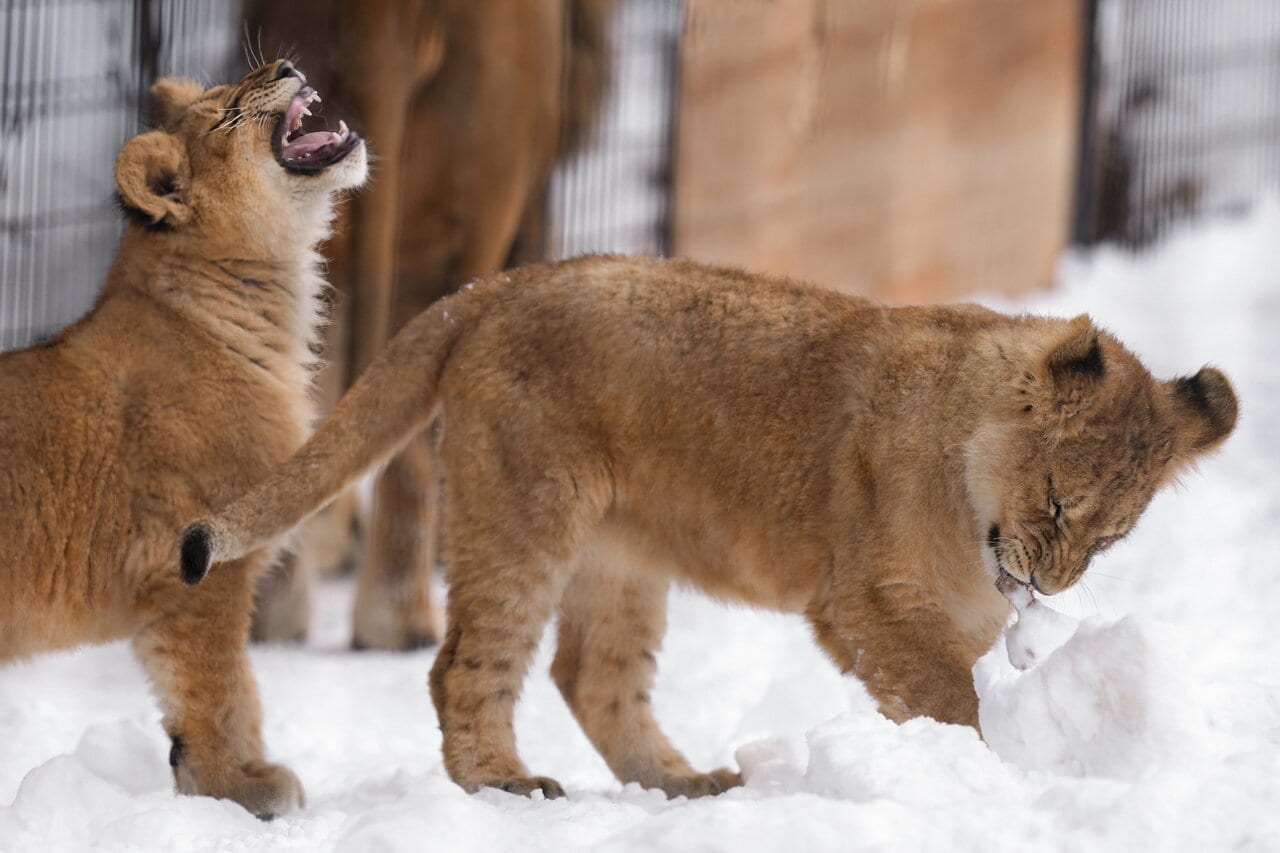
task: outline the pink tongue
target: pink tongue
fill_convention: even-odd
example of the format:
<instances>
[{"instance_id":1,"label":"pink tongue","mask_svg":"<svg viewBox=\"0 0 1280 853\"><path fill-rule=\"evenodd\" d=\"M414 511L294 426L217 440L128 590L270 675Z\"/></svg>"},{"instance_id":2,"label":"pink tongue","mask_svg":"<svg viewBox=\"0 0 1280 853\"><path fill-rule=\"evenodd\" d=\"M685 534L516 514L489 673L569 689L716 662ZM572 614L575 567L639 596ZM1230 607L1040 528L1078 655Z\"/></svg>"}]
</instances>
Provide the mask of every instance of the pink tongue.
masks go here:
<instances>
[{"instance_id":1,"label":"pink tongue","mask_svg":"<svg viewBox=\"0 0 1280 853\"><path fill-rule=\"evenodd\" d=\"M312 153L333 141L337 138L337 134L329 131L319 131L306 134L289 143L282 148L282 156L288 159L296 159L308 153Z\"/></svg>"}]
</instances>

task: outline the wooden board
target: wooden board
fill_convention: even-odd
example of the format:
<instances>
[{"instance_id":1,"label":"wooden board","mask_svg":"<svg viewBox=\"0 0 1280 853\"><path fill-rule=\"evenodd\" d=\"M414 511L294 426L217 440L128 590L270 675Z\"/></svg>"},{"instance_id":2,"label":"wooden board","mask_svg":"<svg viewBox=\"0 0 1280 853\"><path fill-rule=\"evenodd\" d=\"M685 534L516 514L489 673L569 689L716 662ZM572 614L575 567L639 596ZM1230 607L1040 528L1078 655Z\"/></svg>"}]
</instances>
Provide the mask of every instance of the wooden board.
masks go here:
<instances>
[{"instance_id":1,"label":"wooden board","mask_svg":"<svg viewBox=\"0 0 1280 853\"><path fill-rule=\"evenodd\" d=\"M777 272L893 301L944 300L977 291L1022 292L1045 285L1068 234L1079 86L1079 12L1077 0L690 0L682 45L675 164L673 239L676 254Z\"/></svg>"}]
</instances>

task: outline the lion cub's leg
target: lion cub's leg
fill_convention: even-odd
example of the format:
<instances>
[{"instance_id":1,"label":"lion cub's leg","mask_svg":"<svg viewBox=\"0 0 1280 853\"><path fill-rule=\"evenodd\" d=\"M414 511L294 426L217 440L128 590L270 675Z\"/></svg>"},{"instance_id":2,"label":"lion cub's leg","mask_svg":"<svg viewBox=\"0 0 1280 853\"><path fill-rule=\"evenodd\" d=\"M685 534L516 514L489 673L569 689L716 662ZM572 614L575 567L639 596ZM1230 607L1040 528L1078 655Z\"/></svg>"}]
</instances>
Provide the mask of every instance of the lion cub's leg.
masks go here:
<instances>
[{"instance_id":1,"label":"lion cub's leg","mask_svg":"<svg viewBox=\"0 0 1280 853\"><path fill-rule=\"evenodd\" d=\"M810 608L809 617L819 644L830 654L843 672L858 676L878 703L881 713L898 723L922 715L941 721L978 727L978 703L971 673L975 660L968 658L956 636L956 629L944 616L923 607L899 608L885 596L879 596L875 607L865 606L865 598L826 602Z\"/></svg>"},{"instance_id":2,"label":"lion cub's leg","mask_svg":"<svg viewBox=\"0 0 1280 853\"><path fill-rule=\"evenodd\" d=\"M430 685L443 736L444 764L452 779L469 792L487 786L527 794L539 788L550 798L564 793L555 780L531 776L517 755L512 721L513 707L543 629L559 602L577 553L603 516L611 496L606 464L593 455L590 445L567 429L533 418L523 421L505 414L497 426L487 418L471 418L464 401L456 401L440 452L451 482L445 508L452 559L448 571L447 634L431 672Z\"/></svg>"},{"instance_id":3,"label":"lion cub's leg","mask_svg":"<svg viewBox=\"0 0 1280 853\"><path fill-rule=\"evenodd\" d=\"M140 592L138 610L143 627L133 640L136 652L154 684L163 713L163 724L172 741L170 760L179 792L233 799L254 814L267 819L302 805L302 786L290 769L264 761L259 701L247 655L252 589L250 566L246 560L220 567L199 588L184 587L168 572Z\"/></svg>"},{"instance_id":4,"label":"lion cub's leg","mask_svg":"<svg viewBox=\"0 0 1280 853\"><path fill-rule=\"evenodd\" d=\"M426 434L417 436L388 465L377 481L373 507L371 536L364 565L360 569L354 613L353 647L404 650L435 645L441 637L443 617L438 607L433 605L430 587L436 559L436 476Z\"/></svg>"},{"instance_id":5,"label":"lion cub's leg","mask_svg":"<svg viewBox=\"0 0 1280 853\"><path fill-rule=\"evenodd\" d=\"M557 652L552 668L553 678L586 734L619 780L661 789L670 797L684 795L692 797L720 793L743 782L740 775L723 767L706 775L696 772L664 736L652 714L650 696L655 670L655 655L664 634L668 584L665 578L623 574L609 568L584 565L571 581L561 602Z\"/></svg>"},{"instance_id":6,"label":"lion cub's leg","mask_svg":"<svg viewBox=\"0 0 1280 853\"><path fill-rule=\"evenodd\" d=\"M444 764L451 778L469 793L487 786L526 795L539 788L549 799L565 795L562 787L551 778L532 776L518 757L513 726L513 708L544 627L553 612L567 569L557 561L499 548L459 548L449 569L448 624L447 635L430 673L430 686L443 737Z\"/></svg>"}]
</instances>

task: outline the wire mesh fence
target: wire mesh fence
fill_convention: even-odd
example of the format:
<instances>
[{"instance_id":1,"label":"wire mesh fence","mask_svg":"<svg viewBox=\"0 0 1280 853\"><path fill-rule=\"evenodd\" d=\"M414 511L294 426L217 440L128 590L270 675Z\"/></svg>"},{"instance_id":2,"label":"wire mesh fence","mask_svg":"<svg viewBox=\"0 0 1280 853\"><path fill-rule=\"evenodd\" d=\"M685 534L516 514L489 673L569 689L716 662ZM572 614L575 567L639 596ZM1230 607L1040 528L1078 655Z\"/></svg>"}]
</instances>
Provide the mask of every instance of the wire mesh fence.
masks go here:
<instances>
[{"instance_id":1,"label":"wire mesh fence","mask_svg":"<svg viewBox=\"0 0 1280 853\"><path fill-rule=\"evenodd\" d=\"M82 314L90 305L104 275L122 226L114 204L112 166L119 145L143 126L148 85L159 75L174 73L209 79L224 77L237 47L239 5L221 0L0 0L0 350L23 346L47 336Z\"/></svg>"},{"instance_id":2,"label":"wire mesh fence","mask_svg":"<svg viewBox=\"0 0 1280 853\"><path fill-rule=\"evenodd\" d=\"M0 350L22 346L47 336L86 311L100 285L122 226L113 201L112 163L118 146L145 124L147 87L157 76L177 72L209 81L233 76L239 67L240 4L223 0L0 0ZM1088 24L1074 237L1081 244L1115 239L1131 244L1147 243L1187 216L1241 209L1280 185L1280 2L1270 0L1081 0ZM669 248L672 157L684 4L681 0L618 0L611 25L612 77L591 145L556 167L549 193L549 251L554 258L590 252L665 253Z\"/></svg>"},{"instance_id":3,"label":"wire mesh fence","mask_svg":"<svg viewBox=\"0 0 1280 853\"><path fill-rule=\"evenodd\" d=\"M610 28L611 84L600 109L591 144L559 165L553 174L549 194L549 254L557 259L590 252L611 252L635 254L664 254L669 248L669 204L678 47L683 17L682 0L623 0L617 4Z\"/></svg>"},{"instance_id":4,"label":"wire mesh fence","mask_svg":"<svg viewBox=\"0 0 1280 853\"><path fill-rule=\"evenodd\" d=\"M1268 0L1087 0L1084 8L1091 21L1086 67L1085 102L1075 236L1081 244L1113 239L1133 245L1148 243L1188 216L1239 211L1280 186L1280 2Z\"/></svg>"},{"instance_id":5,"label":"wire mesh fence","mask_svg":"<svg viewBox=\"0 0 1280 853\"><path fill-rule=\"evenodd\" d=\"M158 76L176 73L210 81L235 74L241 37L240 3L209 0L0 0L0 269L0 350L23 346L46 337L81 315L90 305L106 271L122 225L113 201L112 162L120 143L145 125L148 87ZM549 194L550 254L559 258L587 252L662 253L667 246L671 129L676 81L676 52L682 19L682 0L619 0L610 26L613 49L611 82L589 146L557 167Z\"/></svg>"}]
</instances>

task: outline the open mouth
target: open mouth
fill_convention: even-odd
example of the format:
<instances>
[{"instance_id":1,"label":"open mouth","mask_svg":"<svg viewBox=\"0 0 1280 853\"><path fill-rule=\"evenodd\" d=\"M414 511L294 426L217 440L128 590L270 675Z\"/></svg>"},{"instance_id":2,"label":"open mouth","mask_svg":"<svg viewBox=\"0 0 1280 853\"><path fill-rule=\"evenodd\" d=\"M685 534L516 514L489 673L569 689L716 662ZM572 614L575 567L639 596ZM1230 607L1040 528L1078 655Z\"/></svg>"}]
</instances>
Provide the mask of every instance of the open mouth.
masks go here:
<instances>
[{"instance_id":1,"label":"open mouth","mask_svg":"<svg viewBox=\"0 0 1280 853\"><path fill-rule=\"evenodd\" d=\"M303 173L317 173L345 158L360 143L360 137L340 120L337 131L324 130L305 132L303 128L304 117L311 115L310 105L321 100L319 94L309 86L305 86L295 94L280 120L273 139L273 146L278 162L288 170Z\"/></svg>"}]
</instances>

